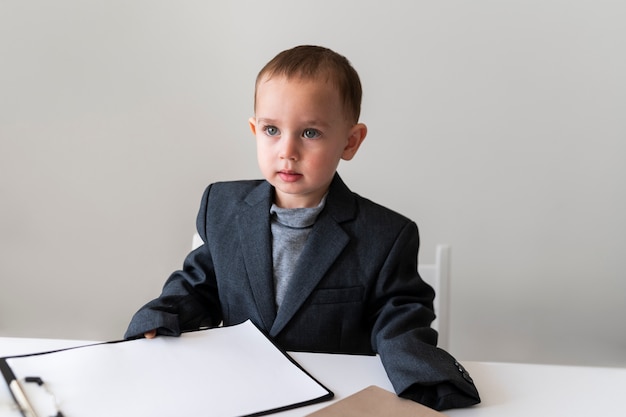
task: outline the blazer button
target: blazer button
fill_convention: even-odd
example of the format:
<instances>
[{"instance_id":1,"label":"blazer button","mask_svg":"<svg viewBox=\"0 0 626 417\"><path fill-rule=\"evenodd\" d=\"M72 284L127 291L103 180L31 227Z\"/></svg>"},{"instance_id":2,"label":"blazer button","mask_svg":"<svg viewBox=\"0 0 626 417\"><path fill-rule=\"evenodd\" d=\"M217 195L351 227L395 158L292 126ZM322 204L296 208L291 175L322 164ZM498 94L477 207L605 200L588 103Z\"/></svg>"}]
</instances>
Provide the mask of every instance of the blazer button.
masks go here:
<instances>
[{"instance_id":1,"label":"blazer button","mask_svg":"<svg viewBox=\"0 0 626 417\"><path fill-rule=\"evenodd\" d=\"M455 361L455 365L458 369L464 379L470 383L472 383L473 385L473 380L470 375L468 371L457 361Z\"/></svg>"}]
</instances>

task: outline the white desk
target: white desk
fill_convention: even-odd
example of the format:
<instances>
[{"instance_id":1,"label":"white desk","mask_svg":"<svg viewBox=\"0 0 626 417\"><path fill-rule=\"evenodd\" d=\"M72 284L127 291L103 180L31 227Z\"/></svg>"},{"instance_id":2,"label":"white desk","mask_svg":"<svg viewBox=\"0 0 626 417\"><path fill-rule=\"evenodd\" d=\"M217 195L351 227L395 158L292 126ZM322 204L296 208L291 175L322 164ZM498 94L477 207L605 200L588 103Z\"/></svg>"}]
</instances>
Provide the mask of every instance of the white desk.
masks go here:
<instances>
[{"instance_id":1,"label":"white desk","mask_svg":"<svg viewBox=\"0 0 626 417\"><path fill-rule=\"evenodd\" d=\"M474 362L463 362L475 381L482 398L481 405L464 409L448 410L444 413L451 417L531 417L551 416L585 417L592 416L625 416L626 412L622 399L626 390L626 368L606 368ZM378 357L293 353L293 357L316 378L334 392L336 401L370 385L378 385L389 390L393 390ZM0 356L5 356L49 350L85 344L90 342L43 339L0 338ZM12 398L4 382L0 380L0 417L21 417L14 406ZM275 414L278 417L288 417L303 416L329 404L324 403Z\"/></svg>"}]
</instances>

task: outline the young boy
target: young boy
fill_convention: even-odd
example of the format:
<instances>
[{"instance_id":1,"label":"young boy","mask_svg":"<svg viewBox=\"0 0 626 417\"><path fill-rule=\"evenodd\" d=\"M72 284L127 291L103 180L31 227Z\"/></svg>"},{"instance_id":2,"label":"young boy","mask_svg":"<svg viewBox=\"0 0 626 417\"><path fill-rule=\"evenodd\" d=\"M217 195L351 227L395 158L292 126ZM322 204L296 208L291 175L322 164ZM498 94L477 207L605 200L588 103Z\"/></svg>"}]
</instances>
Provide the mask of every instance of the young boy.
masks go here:
<instances>
[{"instance_id":1,"label":"young boy","mask_svg":"<svg viewBox=\"0 0 626 417\"><path fill-rule=\"evenodd\" d=\"M438 409L469 406L481 401L469 374L448 353L436 347L437 333L429 326L433 319L433 290L421 280L417 272L418 230L415 222L351 192L336 172L340 160L353 159L366 136L367 127L360 123L361 85L358 75L346 58L326 48L311 46L300 46L280 53L262 69L256 80L255 115L248 121L256 138L258 161L264 180L214 183L205 190L197 220L197 230L205 243L186 257L183 270L174 272L165 283L161 296L142 307L133 318L124 337L178 336L180 332L205 326L232 325L250 319L285 350L363 354L378 353L398 395Z\"/></svg>"}]
</instances>

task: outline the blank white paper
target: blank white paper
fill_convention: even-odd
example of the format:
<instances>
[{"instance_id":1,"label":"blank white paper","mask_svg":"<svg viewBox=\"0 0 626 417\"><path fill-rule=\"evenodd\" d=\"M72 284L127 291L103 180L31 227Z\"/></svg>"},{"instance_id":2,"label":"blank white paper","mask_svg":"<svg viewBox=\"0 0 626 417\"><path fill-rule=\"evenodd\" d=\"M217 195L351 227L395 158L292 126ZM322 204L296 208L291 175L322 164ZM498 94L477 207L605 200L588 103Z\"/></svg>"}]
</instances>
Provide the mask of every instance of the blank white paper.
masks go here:
<instances>
[{"instance_id":1,"label":"blank white paper","mask_svg":"<svg viewBox=\"0 0 626 417\"><path fill-rule=\"evenodd\" d=\"M332 394L323 386L295 364L249 321L239 325L185 333L177 338L160 336L154 339L141 339L123 342L92 345L62 351L31 356L10 358L6 360L20 382L27 376L39 376L56 398L59 408L66 417L178 416L201 417L213 416L220 417L243 416L321 399ZM52 404L51 399L42 394L36 384L23 384L38 414L49 416Z\"/></svg>"}]
</instances>

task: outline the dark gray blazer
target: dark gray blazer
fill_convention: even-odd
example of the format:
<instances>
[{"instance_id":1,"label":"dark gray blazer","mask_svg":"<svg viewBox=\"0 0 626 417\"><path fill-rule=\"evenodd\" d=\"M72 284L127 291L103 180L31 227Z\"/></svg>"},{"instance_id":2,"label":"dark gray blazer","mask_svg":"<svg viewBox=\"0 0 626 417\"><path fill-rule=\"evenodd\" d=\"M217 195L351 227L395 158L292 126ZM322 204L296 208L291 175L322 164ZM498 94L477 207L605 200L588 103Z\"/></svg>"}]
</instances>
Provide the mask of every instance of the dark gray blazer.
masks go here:
<instances>
[{"instance_id":1,"label":"dark gray blazer","mask_svg":"<svg viewBox=\"0 0 626 417\"><path fill-rule=\"evenodd\" d=\"M197 229L205 244L187 255L182 270L174 272L166 282L160 297L148 303L135 314L126 333L125 338L139 337L146 331L156 328L161 335L179 335L181 331L200 327L236 324L250 319L285 350L363 354L378 353L397 393L437 409L469 406L481 401L469 375L457 361L445 351L436 348L437 334L430 326L433 319L433 289L421 280L417 272L418 230L414 222L350 191L337 174L331 185L325 206L312 229L281 307L277 310L274 300L270 208L273 201L273 187L264 180L216 183L209 186L204 193L197 221Z\"/></svg>"}]
</instances>

